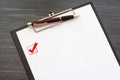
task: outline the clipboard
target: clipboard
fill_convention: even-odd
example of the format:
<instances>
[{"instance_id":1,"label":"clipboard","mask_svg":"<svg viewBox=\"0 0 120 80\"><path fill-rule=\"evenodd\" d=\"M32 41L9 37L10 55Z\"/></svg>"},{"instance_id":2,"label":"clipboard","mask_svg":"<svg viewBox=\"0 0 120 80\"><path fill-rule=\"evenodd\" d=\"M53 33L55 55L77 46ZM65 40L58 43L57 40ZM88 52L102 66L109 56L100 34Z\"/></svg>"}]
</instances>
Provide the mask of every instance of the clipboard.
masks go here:
<instances>
[{"instance_id":1,"label":"clipboard","mask_svg":"<svg viewBox=\"0 0 120 80\"><path fill-rule=\"evenodd\" d=\"M120 75L120 69L118 59L107 35L102 24L98 15L92 2L89 2L82 5L72 8L77 14L80 14L80 17L76 19L64 22L51 28L45 30L37 33L35 32L34 31L32 27L29 27L25 26L12 31L11 30L11 35L18 51L20 57L25 69L29 79L32 80L120 80L119 73ZM68 12L64 14L69 14L69 12Z\"/></svg>"}]
</instances>

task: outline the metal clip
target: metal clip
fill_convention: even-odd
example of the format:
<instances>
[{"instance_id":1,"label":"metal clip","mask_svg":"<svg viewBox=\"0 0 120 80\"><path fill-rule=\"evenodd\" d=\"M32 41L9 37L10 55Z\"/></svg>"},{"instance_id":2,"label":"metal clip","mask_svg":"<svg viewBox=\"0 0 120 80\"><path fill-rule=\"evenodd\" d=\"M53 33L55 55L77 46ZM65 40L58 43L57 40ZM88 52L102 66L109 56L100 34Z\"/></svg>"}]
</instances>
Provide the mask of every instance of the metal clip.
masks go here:
<instances>
[{"instance_id":1,"label":"metal clip","mask_svg":"<svg viewBox=\"0 0 120 80\"><path fill-rule=\"evenodd\" d=\"M75 15L75 13L72 8L68 8L70 9L67 9L58 13L54 14L55 13L51 12L48 14L48 17L43 18L37 21L39 21L44 20L58 16L68 12L72 11L72 14ZM39 32L52 27L58 24L59 23L52 25L44 27L46 26L44 25L48 25L50 24L46 24L38 25L37 27L35 26L36 27L32 26L35 32ZM41 29L38 29L39 28Z\"/></svg>"},{"instance_id":2,"label":"metal clip","mask_svg":"<svg viewBox=\"0 0 120 80\"><path fill-rule=\"evenodd\" d=\"M56 15L52 12L51 12L47 15L50 17Z\"/></svg>"}]
</instances>

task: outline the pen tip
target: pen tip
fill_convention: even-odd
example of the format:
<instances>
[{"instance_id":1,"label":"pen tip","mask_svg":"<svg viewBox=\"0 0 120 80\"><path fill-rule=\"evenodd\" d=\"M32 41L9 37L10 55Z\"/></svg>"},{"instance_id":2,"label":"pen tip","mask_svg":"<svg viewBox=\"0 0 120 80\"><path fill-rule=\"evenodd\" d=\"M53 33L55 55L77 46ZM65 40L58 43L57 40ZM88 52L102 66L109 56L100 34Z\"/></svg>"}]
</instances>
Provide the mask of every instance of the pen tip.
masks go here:
<instances>
[{"instance_id":1,"label":"pen tip","mask_svg":"<svg viewBox=\"0 0 120 80\"><path fill-rule=\"evenodd\" d=\"M74 15L74 18L81 16L79 15Z\"/></svg>"}]
</instances>

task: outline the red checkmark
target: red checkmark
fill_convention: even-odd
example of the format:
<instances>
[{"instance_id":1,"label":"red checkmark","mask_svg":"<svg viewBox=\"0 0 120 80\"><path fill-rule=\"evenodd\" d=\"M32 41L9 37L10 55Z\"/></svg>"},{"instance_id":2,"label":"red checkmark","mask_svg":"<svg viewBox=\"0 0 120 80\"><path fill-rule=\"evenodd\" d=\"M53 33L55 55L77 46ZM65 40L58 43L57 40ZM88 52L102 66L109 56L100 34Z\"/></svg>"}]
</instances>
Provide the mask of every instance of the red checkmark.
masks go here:
<instances>
[{"instance_id":1,"label":"red checkmark","mask_svg":"<svg viewBox=\"0 0 120 80\"><path fill-rule=\"evenodd\" d=\"M38 44L39 43L34 43L33 48L28 50L31 52L32 54L36 48Z\"/></svg>"}]
</instances>

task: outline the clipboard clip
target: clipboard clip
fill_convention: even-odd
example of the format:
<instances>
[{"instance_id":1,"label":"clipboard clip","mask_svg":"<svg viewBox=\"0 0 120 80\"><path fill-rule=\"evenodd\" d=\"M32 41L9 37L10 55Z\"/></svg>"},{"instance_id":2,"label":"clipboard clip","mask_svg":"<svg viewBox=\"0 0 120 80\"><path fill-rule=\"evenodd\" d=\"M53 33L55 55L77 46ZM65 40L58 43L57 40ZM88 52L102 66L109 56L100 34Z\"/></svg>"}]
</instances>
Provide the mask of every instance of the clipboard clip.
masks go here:
<instances>
[{"instance_id":1,"label":"clipboard clip","mask_svg":"<svg viewBox=\"0 0 120 80\"><path fill-rule=\"evenodd\" d=\"M47 21L48 19L49 23L51 18L52 20L53 18L57 20L57 19L59 19L54 17L59 16L65 13L69 12L73 13L70 15L73 15L74 17L75 13L72 8L68 8L70 9L67 9L63 11L59 12L55 14L54 12L50 12L48 15L48 17L43 18L37 21L27 23L27 26L32 26L34 31L36 32L36 33L47 29L59 24L62 22L61 20L57 22L53 23L51 23L48 24L45 22L42 21ZM66 17L63 18L65 19L68 17L64 18ZM44 23L41 23L42 22ZM34 24L33 25L33 23L34 23Z\"/></svg>"}]
</instances>

